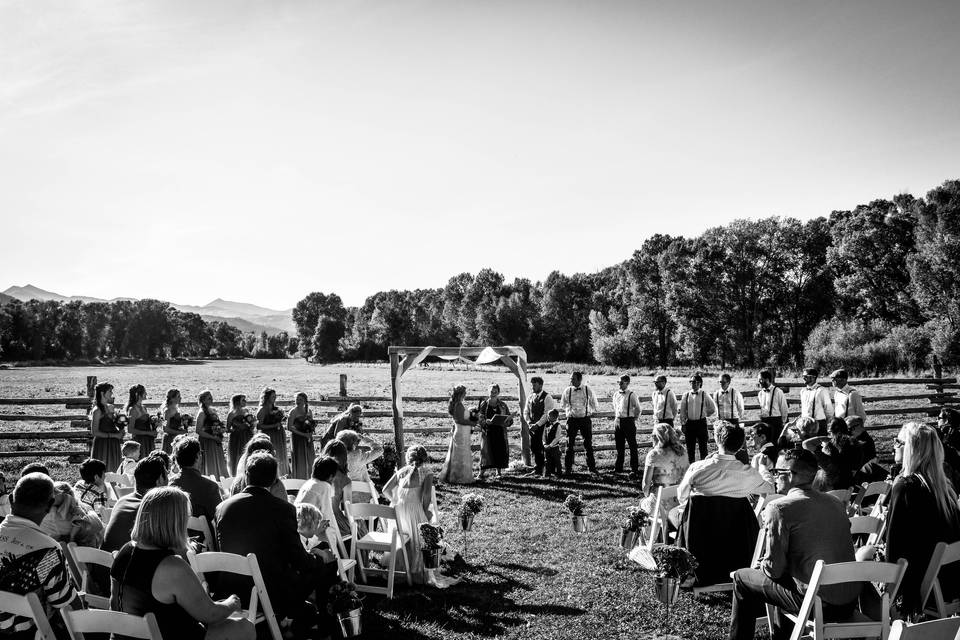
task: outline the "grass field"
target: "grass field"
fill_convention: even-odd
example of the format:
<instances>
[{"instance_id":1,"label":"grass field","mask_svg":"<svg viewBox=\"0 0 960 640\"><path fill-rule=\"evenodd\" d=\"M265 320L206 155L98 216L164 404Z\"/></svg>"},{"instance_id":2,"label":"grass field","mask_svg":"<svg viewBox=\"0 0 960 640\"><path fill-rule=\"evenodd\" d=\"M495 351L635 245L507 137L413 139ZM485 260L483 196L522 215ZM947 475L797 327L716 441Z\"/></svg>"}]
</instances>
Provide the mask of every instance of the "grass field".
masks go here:
<instances>
[{"instance_id":1,"label":"grass field","mask_svg":"<svg viewBox=\"0 0 960 640\"><path fill-rule=\"evenodd\" d=\"M367 637L472 639L493 637L553 640L557 638L642 638L664 628L664 611L653 595L652 578L630 562L619 547L619 521L627 507L637 503L637 488L623 476L581 474L555 482L506 474L500 481L469 487L442 486L438 493L441 522L460 557L447 564L444 572L462 577L462 582L448 590L400 587L394 601L368 596L364 617ZM144 383L152 400L162 399L168 387L178 387L185 398L192 398L208 387L219 401L236 392L247 393L253 405L262 386L276 387L281 398L291 398L301 389L314 398L338 393L339 374L347 372L350 395L389 395L389 369L382 366L317 366L296 360L103 367L18 368L0 371L0 398L84 395L85 376L92 375L115 384L118 405L124 403L126 387ZM501 383L504 394L516 395L515 378L503 370L428 367L410 371L404 379L404 393L411 395L445 395L454 383L463 382L471 394L482 394L491 382ZM729 614L729 596L703 597L696 601L685 593L671 615L673 632L684 638L724 638ZM485 496L488 509L478 516L466 550L454 513L461 494L473 490ZM581 492L587 501L591 530L576 535L561 502L571 492ZM0 422L0 430L66 429L68 423L44 423ZM875 396L922 392L915 386L873 385L864 395ZM615 389L615 375L592 375L587 380L602 398ZM533 370L546 379L546 389L557 393L568 383L568 374L546 373L547 367ZM75 480L75 466L58 459L45 459L55 476ZM4 459L2 470L14 478L27 459ZM889 452L893 431L875 432L881 454ZM405 420L406 427L447 425L443 420L420 418ZM408 437L406 442L444 443L444 433ZM53 407L4 407L2 412L51 413ZM632 387L643 396L652 390L652 379L637 379ZM46 447L78 448L54 436L42 444ZM368 427L390 427L390 418L367 418ZM613 467L610 453L598 455L601 472ZM2 440L0 446L36 448L36 444ZM897 423L915 417L884 415L883 423ZM437 404L427 405L406 404L407 409L441 410ZM682 376L670 382L677 392L687 387ZM753 388L753 379L734 381L744 390ZM716 380L707 380L707 391L716 387ZM371 403L370 408L383 409L389 405ZM871 406L896 407L895 402ZM439 469L439 455L432 466Z\"/></svg>"}]
</instances>

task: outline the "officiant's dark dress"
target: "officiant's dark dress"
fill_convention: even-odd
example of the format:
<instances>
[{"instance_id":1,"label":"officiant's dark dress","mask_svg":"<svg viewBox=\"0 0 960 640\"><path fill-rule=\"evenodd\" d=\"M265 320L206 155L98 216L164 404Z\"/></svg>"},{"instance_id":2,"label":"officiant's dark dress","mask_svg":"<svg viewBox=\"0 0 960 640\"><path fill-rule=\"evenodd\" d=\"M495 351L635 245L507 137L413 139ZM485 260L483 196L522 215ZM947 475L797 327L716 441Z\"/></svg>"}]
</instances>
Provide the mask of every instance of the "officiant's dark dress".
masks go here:
<instances>
[{"instance_id":1,"label":"officiant's dark dress","mask_svg":"<svg viewBox=\"0 0 960 640\"><path fill-rule=\"evenodd\" d=\"M478 410L479 424L481 432L480 470L492 468L501 469L509 467L509 451L507 429L504 425L491 424L490 420L499 415L504 416L510 416L509 407L501 400L495 407L486 400L480 403Z\"/></svg>"}]
</instances>

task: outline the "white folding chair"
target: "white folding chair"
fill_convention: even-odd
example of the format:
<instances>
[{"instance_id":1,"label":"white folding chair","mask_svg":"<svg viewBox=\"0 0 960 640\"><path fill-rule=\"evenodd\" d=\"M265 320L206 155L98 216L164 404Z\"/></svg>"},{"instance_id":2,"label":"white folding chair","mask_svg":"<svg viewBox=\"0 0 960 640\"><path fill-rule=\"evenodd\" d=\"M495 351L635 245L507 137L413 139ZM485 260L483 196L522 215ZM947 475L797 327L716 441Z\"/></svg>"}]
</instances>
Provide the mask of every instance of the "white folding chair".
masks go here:
<instances>
[{"instance_id":1,"label":"white folding chair","mask_svg":"<svg viewBox=\"0 0 960 640\"><path fill-rule=\"evenodd\" d=\"M872 513L880 508L880 497L887 495L890 492L891 484L885 481L878 481L867 484L856 494L852 504L852 509L856 515L871 515L875 517L879 514ZM877 496L877 501L869 507L871 513L865 514L863 504L865 498Z\"/></svg>"},{"instance_id":2,"label":"white folding chair","mask_svg":"<svg viewBox=\"0 0 960 640\"><path fill-rule=\"evenodd\" d=\"M889 615L890 603L895 597L907 565L906 559L900 559L897 564L877 562L850 562L826 564L821 560L817 561L798 614L786 614L794 623L794 628L789 640L799 640L808 634L815 640L821 640L825 638L877 638L887 640L891 623ZM823 616L823 605L818 593L820 587L851 582L866 583L863 588L873 588L871 583L885 583L887 587L881 596L881 620L873 620L855 608L850 617L844 621L825 622Z\"/></svg>"},{"instance_id":3,"label":"white folding chair","mask_svg":"<svg viewBox=\"0 0 960 640\"><path fill-rule=\"evenodd\" d=\"M219 546L218 541L213 532L213 529L208 519L202 516L189 516L187 525L188 529L200 532L203 537L202 543L209 551L219 551Z\"/></svg>"},{"instance_id":4,"label":"white folding chair","mask_svg":"<svg viewBox=\"0 0 960 640\"><path fill-rule=\"evenodd\" d=\"M71 541L67 546L67 552L80 573L79 578L79 595L90 609L110 609L110 596L102 596L89 593L90 587L90 569L88 565L96 565L104 567L109 571L112 567L116 554L90 547L80 546Z\"/></svg>"},{"instance_id":5,"label":"white folding chair","mask_svg":"<svg viewBox=\"0 0 960 640\"><path fill-rule=\"evenodd\" d=\"M925 614L938 618L942 618L960 613L960 598L948 602L944 600L939 578L939 574L943 566L960 561L960 541L949 544L940 542L936 545L921 583L920 594Z\"/></svg>"},{"instance_id":6,"label":"white folding chair","mask_svg":"<svg viewBox=\"0 0 960 640\"><path fill-rule=\"evenodd\" d=\"M242 612L248 621L254 625L266 622L273 640L282 640L282 636L255 554L251 553L245 556L223 552L211 552L197 553L187 551L188 561L207 589L207 584L204 574L215 572L229 573L252 578L253 586L251 590L248 609Z\"/></svg>"},{"instance_id":7,"label":"white folding chair","mask_svg":"<svg viewBox=\"0 0 960 640\"><path fill-rule=\"evenodd\" d=\"M148 613L141 617L121 612L98 610L72 610L65 608L60 610L71 640L83 640L83 634L112 634L145 640L164 640L157 624L154 614Z\"/></svg>"},{"instance_id":8,"label":"white folding chair","mask_svg":"<svg viewBox=\"0 0 960 640\"><path fill-rule=\"evenodd\" d=\"M235 477L225 477L221 478L219 484L222 490L224 496L230 496Z\"/></svg>"},{"instance_id":9,"label":"white folding chair","mask_svg":"<svg viewBox=\"0 0 960 640\"><path fill-rule=\"evenodd\" d=\"M306 480L297 478L288 478L282 480L285 492L287 493L288 500L291 504L294 503L300 489L306 482Z\"/></svg>"},{"instance_id":10,"label":"white folding chair","mask_svg":"<svg viewBox=\"0 0 960 640\"><path fill-rule=\"evenodd\" d=\"M366 576L368 572L378 575L386 574L387 588L359 585L357 590L374 593L384 594L392 599L398 554L403 557L404 571L408 585L412 585L407 545L410 540L410 534L402 530L394 508L382 505L347 503L347 512L350 519L353 539L351 546L350 559L355 560L362 581L366 582ZM389 566L386 570L367 567L359 559L362 551L390 552ZM378 518L388 524L392 522L394 526L388 526L386 531L369 530L363 537L359 537L356 519L369 519ZM410 550L418 553L420 550Z\"/></svg>"},{"instance_id":11,"label":"white folding chair","mask_svg":"<svg viewBox=\"0 0 960 640\"><path fill-rule=\"evenodd\" d=\"M37 593L33 592L23 595L8 592L0 591L0 612L28 618L32 621L36 629L35 640L57 640L45 612L43 604L39 600Z\"/></svg>"},{"instance_id":12,"label":"white folding chair","mask_svg":"<svg viewBox=\"0 0 960 640\"><path fill-rule=\"evenodd\" d=\"M357 565L357 561L351 558L347 552L337 524L334 522L326 529L325 534L329 547L336 557L338 565L338 571L342 579L348 582L354 582L354 571Z\"/></svg>"},{"instance_id":13,"label":"white folding chair","mask_svg":"<svg viewBox=\"0 0 960 640\"><path fill-rule=\"evenodd\" d=\"M104 473L104 482L108 490L108 505L112 505L121 497L133 492L134 488L134 484L127 475L110 472Z\"/></svg>"},{"instance_id":14,"label":"white folding chair","mask_svg":"<svg viewBox=\"0 0 960 640\"><path fill-rule=\"evenodd\" d=\"M955 640L960 637L960 616L909 625L901 620L894 621L890 632L889 640Z\"/></svg>"},{"instance_id":15,"label":"white folding chair","mask_svg":"<svg viewBox=\"0 0 960 640\"><path fill-rule=\"evenodd\" d=\"M865 544L873 545L876 544L884 528L885 522L877 517L869 516L854 516L849 518L851 531L851 536L868 535Z\"/></svg>"},{"instance_id":16,"label":"white folding chair","mask_svg":"<svg viewBox=\"0 0 960 640\"><path fill-rule=\"evenodd\" d=\"M760 495L758 499L757 504L754 510L759 524L763 528L765 524L764 519L764 515L767 505L781 498L786 497L782 494L774 493L769 493L771 494Z\"/></svg>"},{"instance_id":17,"label":"white folding chair","mask_svg":"<svg viewBox=\"0 0 960 640\"><path fill-rule=\"evenodd\" d=\"M668 515L671 508L669 505L676 501L679 485L674 485L666 487L659 487L654 509L651 519L651 527L649 545L652 545L659 536L664 544L671 544L672 538L675 538L675 533L671 535Z\"/></svg>"}]
</instances>

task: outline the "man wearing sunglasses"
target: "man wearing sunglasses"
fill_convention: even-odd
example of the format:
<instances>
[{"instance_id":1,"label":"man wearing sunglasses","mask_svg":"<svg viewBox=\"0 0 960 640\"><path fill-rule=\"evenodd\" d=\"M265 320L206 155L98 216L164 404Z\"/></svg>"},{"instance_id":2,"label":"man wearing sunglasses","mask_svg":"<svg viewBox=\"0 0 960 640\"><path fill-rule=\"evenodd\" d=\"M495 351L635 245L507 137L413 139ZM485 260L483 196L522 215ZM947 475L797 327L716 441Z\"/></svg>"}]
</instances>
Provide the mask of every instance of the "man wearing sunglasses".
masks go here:
<instances>
[{"instance_id":1,"label":"man wearing sunglasses","mask_svg":"<svg viewBox=\"0 0 960 640\"><path fill-rule=\"evenodd\" d=\"M849 522L843 504L835 498L812 488L812 483L817 471L817 460L811 452L801 449L782 452L772 473L776 478L777 491L786 496L768 504L765 513L765 548L758 567L739 569L734 574L733 604L729 640L753 640L755 632L756 617L763 615L765 603L776 606L771 622L773 640L789 638L793 625L782 613L798 613L816 561L822 559L826 564L855 561ZM824 605L824 615L827 621L850 616L861 590L861 583L845 583L820 587L819 595Z\"/></svg>"}]
</instances>

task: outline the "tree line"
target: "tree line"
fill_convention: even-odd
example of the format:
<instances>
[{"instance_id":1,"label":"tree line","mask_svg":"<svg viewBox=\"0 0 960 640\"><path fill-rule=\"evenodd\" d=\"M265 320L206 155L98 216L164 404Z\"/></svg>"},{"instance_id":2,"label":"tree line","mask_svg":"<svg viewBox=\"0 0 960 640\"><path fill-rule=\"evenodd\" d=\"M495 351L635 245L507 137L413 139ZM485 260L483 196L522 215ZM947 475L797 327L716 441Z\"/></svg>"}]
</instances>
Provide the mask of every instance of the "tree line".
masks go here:
<instances>
[{"instance_id":1,"label":"tree line","mask_svg":"<svg viewBox=\"0 0 960 640\"><path fill-rule=\"evenodd\" d=\"M595 273L566 275L554 270L542 283L520 278L510 282L492 268L453 276L443 288L377 292L360 307L346 308L337 294L311 293L298 303L293 313L301 357L322 361L384 359L387 345L522 345L534 361L598 362L618 366L670 367L675 365L755 367L843 366L861 372L924 368L933 354L948 364L960 364L960 180L950 180L931 190L923 199L903 194L803 222L785 217L732 221L693 238L659 235L647 239L628 260Z\"/></svg>"},{"instance_id":2,"label":"tree line","mask_svg":"<svg viewBox=\"0 0 960 640\"><path fill-rule=\"evenodd\" d=\"M297 354L298 340L284 332L274 335L247 333L223 321L206 322L199 314L179 311L166 302L145 299L134 301L95 302L88 303L31 300L26 302L15 300L0 306L0 359L9 361L28 360L84 360L128 358L147 360L158 360L181 357L202 358L213 356L227 358L253 357L274 358Z\"/></svg>"}]
</instances>

